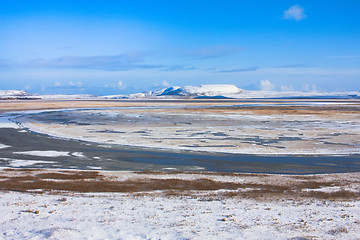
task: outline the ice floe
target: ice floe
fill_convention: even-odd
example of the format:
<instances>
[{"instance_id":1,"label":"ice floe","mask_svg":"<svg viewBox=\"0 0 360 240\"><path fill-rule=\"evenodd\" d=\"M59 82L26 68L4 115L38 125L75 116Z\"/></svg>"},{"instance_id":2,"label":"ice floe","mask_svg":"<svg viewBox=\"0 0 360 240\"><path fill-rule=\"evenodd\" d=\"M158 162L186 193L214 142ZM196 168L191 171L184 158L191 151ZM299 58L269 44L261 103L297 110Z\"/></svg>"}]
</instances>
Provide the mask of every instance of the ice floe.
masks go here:
<instances>
[{"instance_id":1,"label":"ice floe","mask_svg":"<svg viewBox=\"0 0 360 240\"><path fill-rule=\"evenodd\" d=\"M19 154L32 156L45 157L64 157L69 156L69 152L63 151L55 151L49 150L51 151L28 151L18 152L14 152L14 154Z\"/></svg>"},{"instance_id":2,"label":"ice floe","mask_svg":"<svg viewBox=\"0 0 360 240\"><path fill-rule=\"evenodd\" d=\"M57 163L53 161L51 161L29 160L10 160L8 165L11 167L24 167L31 166L37 164L44 164Z\"/></svg>"},{"instance_id":3,"label":"ice floe","mask_svg":"<svg viewBox=\"0 0 360 240\"><path fill-rule=\"evenodd\" d=\"M70 154L73 156L83 158L85 157L83 153L81 152L74 152Z\"/></svg>"},{"instance_id":4,"label":"ice floe","mask_svg":"<svg viewBox=\"0 0 360 240\"><path fill-rule=\"evenodd\" d=\"M0 149L1 149L7 148L12 147L4 144L3 144L0 143Z\"/></svg>"},{"instance_id":5,"label":"ice floe","mask_svg":"<svg viewBox=\"0 0 360 240\"><path fill-rule=\"evenodd\" d=\"M102 168L103 167L91 166L87 166L87 168L94 170L101 170Z\"/></svg>"}]
</instances>

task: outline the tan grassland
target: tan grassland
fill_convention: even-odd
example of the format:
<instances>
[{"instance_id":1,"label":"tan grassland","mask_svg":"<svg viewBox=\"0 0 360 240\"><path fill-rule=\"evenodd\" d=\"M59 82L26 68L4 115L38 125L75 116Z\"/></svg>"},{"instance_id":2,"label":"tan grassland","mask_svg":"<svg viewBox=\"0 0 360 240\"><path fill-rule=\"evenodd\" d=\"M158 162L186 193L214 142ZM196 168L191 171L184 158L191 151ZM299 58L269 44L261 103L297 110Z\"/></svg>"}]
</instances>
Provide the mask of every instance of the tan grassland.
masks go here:
<instances>
[{"instance_id":1,"label":"tan grassland","mask_svg":"<svg viewBox=\"0 0 360 240\"><path fill-rule=\"evenodd\" d=\"M183 99L179 100L146 100L142 101L126 100L0 100L0 112L31 110L57 109L68 108L87 108L110 107L131 107L154 106L175 106L179 105L186 106L203 106L220 105L232 105L237 102L243 101L247 104L257 104L260 102L264 102L268 104L280 104L283 102L298 102L299 100L288 99L278 100L250 100L246 99L226 100L204 100ZM335 100L339 103L351 103L352 105L360 107L360 100ZM271 113L275 113L274 108L267 108L265 109L256 107L258 108L252 109L256 112L261 112L265 111ZM334 110L344 112L342 107L330 107ZM280 108L287 111L287 113L291 113L288 107L284 108ZM321 102L335 102L332 100L321 100ZM301 102L310 102L313 100L301 100ZM344 111L345 112L353 112L349 109ZM221 109L217 109L217 111L222 111ZM302 109L302 111L306 111L306 109Z\"/></svg>"},{"instance_id":2,"label":"tan grassland","mask_svg":"<svg viewBox=\"0 0 360 240\"><path fill-rule=\"evenodd\" d=\"M18 191L23 192L60 194L69 193L103 193L108 192L131 193L137 195L151 195L155 194L181 196L189 196L211 198L215 197L226 198L241 198L261 200L292 199L305 199L348 200L360 200L360 173L309 175L282 175L231 173L183 172L132 172L98 171L60 170L38 169L2 169L0 173L0 190L5 191Z\"/></svg>"}]
</instances>

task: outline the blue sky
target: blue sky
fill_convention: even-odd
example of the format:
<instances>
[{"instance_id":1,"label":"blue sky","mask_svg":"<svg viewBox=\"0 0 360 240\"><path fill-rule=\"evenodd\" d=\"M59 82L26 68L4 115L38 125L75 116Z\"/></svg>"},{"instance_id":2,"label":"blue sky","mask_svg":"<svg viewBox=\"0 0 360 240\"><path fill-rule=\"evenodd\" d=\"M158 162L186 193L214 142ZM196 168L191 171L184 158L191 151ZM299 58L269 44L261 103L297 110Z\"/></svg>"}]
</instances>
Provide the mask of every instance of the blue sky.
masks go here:
<instances>
[{"instance_id":1,"label":"blue sky","mask_svg":"<svg viewBox=\"0 0 360 240\"><path fill-rule=\"evenodd\" d=\"M23 89L35 93L58 93L123 94L157 89L172 85L233 84L245 89L319 91L360 91L360 0L328 1L232 1L228 0L196 1L142 1L138 0L126 1L72 1L0 0L0 75L1 89Z\"/></svg>"}]
</instances>

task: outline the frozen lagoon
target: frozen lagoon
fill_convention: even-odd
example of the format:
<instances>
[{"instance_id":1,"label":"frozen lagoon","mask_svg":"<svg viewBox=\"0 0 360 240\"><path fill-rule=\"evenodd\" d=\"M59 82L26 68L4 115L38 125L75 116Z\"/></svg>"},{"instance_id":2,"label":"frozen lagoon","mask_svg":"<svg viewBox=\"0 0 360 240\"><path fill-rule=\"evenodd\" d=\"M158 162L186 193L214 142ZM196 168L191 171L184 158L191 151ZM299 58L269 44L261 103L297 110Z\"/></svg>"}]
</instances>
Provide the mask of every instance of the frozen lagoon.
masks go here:
<instances>
[{"instance_id":1,"label":"frozen lagoon","mask_svg":"<svg viewBox=\"0 0 360 240\"><path fill-rule=\"evenodd\" d=\"M360 105L358 100L242 100L157 100L155 101L71 101L37 102L43 109L28 112L6 113L3 118L7 116L18 125L13 129L3 127L0 141L1 147L2 155L1 162L2 166L19 167L29 167L117 170L202 171L272 173L287 173L298 174L348 172L359 171L360 137ZM55 109L47 110L47 106ZM92 105L98 108L88 108Z\"/></svg>"},{"instance_id":2,"label":"frozen lagoon","mask_svg":"<svg viewBox=\"0 0 360 240\"><path fill-rule=\"evenodd\" d=\"M88 170L92 169L103 170L160 171L202 171L227 172L272 173L305 174L322 173L356 172L360 170L360 156L267 156L234 154L191 152L173 152L132 147L127 147L115 145L104 145L100 144L74 140L68 140L50 137L45 135L15 129L5 128L0 128L0 142L7 147L0 149L1 156L0 159L0 167L20 167L70 169Z\"/></svg>"}]
</instances>

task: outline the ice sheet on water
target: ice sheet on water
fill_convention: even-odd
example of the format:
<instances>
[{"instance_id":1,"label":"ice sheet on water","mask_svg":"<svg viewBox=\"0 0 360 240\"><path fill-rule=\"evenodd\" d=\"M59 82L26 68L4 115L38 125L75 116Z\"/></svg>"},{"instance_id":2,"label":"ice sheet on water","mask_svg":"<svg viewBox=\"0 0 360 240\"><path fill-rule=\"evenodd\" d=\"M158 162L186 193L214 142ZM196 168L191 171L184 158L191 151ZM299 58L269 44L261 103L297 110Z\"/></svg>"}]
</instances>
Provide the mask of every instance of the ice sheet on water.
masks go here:
<instances>
[{"instance_id":1,"label":"ice sheet on water","mask_svg":"<svg viewBox=\"0 0 360 240\"><path fill-rule=\"evenodd\" d=\"M69 152L63 151L56 151L50 150L48 151L28 151L18 152L14 152L14 154L28 155L32 156L47 157L64 157L69 156Z\"/></svg>"}]
</instances>

